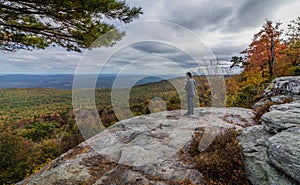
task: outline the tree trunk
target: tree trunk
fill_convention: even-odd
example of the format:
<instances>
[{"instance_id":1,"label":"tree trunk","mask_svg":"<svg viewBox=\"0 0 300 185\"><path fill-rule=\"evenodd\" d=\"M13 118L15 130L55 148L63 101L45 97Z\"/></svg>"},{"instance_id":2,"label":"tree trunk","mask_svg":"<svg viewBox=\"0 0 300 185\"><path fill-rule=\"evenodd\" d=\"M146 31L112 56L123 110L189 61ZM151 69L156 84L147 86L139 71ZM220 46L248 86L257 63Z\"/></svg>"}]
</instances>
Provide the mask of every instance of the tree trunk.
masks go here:
<instances>
[{"instance_id":1,"label":"tree trunk","mask_svg":"<svg viewBox=\"0 0 300 185\"><path fill-rule=\"evenodd\" d=\"M273 65L272 60L268 60L269 70L269 77L270 81L272 81L273 75Z\"/></svg>"},{"instance_id":2,"label":"tree trunk","mask_svg":"<svg viewBox=\"0 0 300 185\"><path fill-rule=\"evenodd\" d=\"M261 77L264 78L265 77L264 72L263 66L261 64L260 66L261 72L262 70Z\"/></svg>"},{"instance_id":3,"label":"tree trunk","mask_svg":"<svg viewBox=\"0 0 300 185\"><path fill-rule=\"evenodd\" d=\"M273 37L271 39L271 63L273 67L272 67L274 71L275 79L277 76L276 64L275 55L275 45Z\"/></svg>"}]
</instances>

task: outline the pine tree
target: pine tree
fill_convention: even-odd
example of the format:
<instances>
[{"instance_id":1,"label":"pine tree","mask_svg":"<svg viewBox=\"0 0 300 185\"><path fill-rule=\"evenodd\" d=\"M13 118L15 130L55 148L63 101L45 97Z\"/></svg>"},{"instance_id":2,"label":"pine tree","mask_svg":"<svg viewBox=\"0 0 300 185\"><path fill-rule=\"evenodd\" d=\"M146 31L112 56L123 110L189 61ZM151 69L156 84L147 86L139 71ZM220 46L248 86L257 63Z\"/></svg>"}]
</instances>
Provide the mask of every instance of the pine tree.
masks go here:
<instances>
[{"instance_id":1,"label":"pine tree","mask_svg":"<svg viewBox=\"0 0 300 185\"><path fill-rule=\"evenodd\" d=\"M61 46L70 50L79 51L83 48L88 48L95 40L111 30L114 30L111 35L92 47L109 46L113 44L118 40L121 39L124 33L116 30L114 25L108 23L103 20L119 20L120 22L127 23L131 22L142 13L141 7L131 7L123 1L111 0L24 0L0 0L0 50L13 51L21 49L46 48L52 44Z\"/></svg>"}]
</instances>

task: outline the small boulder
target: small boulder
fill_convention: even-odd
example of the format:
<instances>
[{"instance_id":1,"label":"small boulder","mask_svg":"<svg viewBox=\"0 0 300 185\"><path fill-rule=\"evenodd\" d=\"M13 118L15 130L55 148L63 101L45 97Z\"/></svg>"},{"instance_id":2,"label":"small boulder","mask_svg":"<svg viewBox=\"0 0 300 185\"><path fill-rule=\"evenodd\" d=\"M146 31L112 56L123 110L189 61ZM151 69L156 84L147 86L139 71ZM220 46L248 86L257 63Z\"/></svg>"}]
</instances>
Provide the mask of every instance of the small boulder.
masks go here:
<instances>
[{"instance_id":1,"label":"small boulder","mask_svg":"<svg viewBox=\"0 0 300 185\"><path fill-rule=\"evenodd\" d=\"M273 133L277 133L283 130L293 127L300 127L300 103L290 103L288 104L283 104L270 107L271 111L266 113L262 116L262 120L264 127L268 132Z\"/></svg>"},{"instance_id":2,"label":"small boulder","mask_svg":"<svg viewBox=\"0 0 300 185\"><path fill-rule=\"evenodd\" d=\"M281 132L275 135L268 139L266 143L268 150L269 158L272 164L277 168L281 170L296 180L300 183L300 159L300 127L294 127L296 128L291 128Z\"/></svg>"},{"instance_id":3,"label":"small boulder","mask_svg":"<svg viewBox=\"0 0 300 185\"><path fill-rule=\"evenodd\" d=\"M263 125L257 125L246 128L238 138L239 142L242 146L244 157L244 162L245 168L249 176L250 181L255 185L279 185L283 184L288 185L296 185L297 183L291 178L284 173L272 166L269 162L267 150L266 146L266 142L272 135L263 129Z\"/></svg>"},{"instance_id":4,"label":"small boulder","mask_svg":"<svg viewBox=\"0 0 300 185\"><path fill-rule=\"evenodd\" d=\"M264 91L262 95L263 98L252 107L255 108L263 105L269 102L272 102L283 103L287 101L299 101L300 99L300 76L292 76L288 77L282 77L274 79Z\"/></svg>"}]
</instances>

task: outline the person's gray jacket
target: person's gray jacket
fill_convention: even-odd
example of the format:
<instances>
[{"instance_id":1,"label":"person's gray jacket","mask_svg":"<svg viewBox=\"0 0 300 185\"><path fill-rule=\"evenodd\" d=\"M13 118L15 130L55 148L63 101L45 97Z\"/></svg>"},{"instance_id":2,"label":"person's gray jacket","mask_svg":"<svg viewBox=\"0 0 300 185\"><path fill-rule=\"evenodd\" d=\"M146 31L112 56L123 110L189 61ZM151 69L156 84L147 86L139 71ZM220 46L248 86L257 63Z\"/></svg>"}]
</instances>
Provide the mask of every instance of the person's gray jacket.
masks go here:
<instances>
[{"instance_id":1,"label":"person's gray jacket","mask_svg":"<svg viewBox=\"0 0 300 185\"><path fill-rule=\"evenodd\" d=\"M190 78L191 79L188 79L185 86L186 94L188 96L195 96L196 94L196 83L194 79Z\"/></svg>"}]
</instances>

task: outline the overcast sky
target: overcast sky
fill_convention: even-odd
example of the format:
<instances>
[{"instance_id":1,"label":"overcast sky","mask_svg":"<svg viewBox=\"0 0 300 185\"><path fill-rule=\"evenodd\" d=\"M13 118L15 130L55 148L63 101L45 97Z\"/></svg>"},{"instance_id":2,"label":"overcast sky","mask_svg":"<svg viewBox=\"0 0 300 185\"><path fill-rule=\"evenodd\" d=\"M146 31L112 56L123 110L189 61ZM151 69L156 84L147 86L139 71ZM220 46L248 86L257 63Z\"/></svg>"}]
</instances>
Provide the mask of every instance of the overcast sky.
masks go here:
<instances>
[{"instance_id":1,"label":"overcast sky","mask_svg":"<svg viewBox=\"0 0 300 185\"><path fill-rule=\"evenodd\" d=\"M153 72L162 73L187 71L200 65L205 65L202 61L209 61L211 57L216 57L220 60L219 65L227 65L232 56L237 55L249 45L254 34L258 32L266 20L279 21L283 22L282 28L285 28L288 22L299 16L300 0L216 0L212 1L206 0L188 0L184 1L180 0L127 0L126 2L133 6L141 6L144 13L140 18L135 21L139 22L126 25L122 25L118 22L114 23L127 32L127 36L113 48L102 48L81 53L69 52L62 48L48 48L44 50L24 51L21 50L14 53L0 53L0 74L57 74L64 73L73 74L77 71L84 73L93 73L97 72L102 68L102 73L155 73Z\"/></svg>"}]
</instances>

